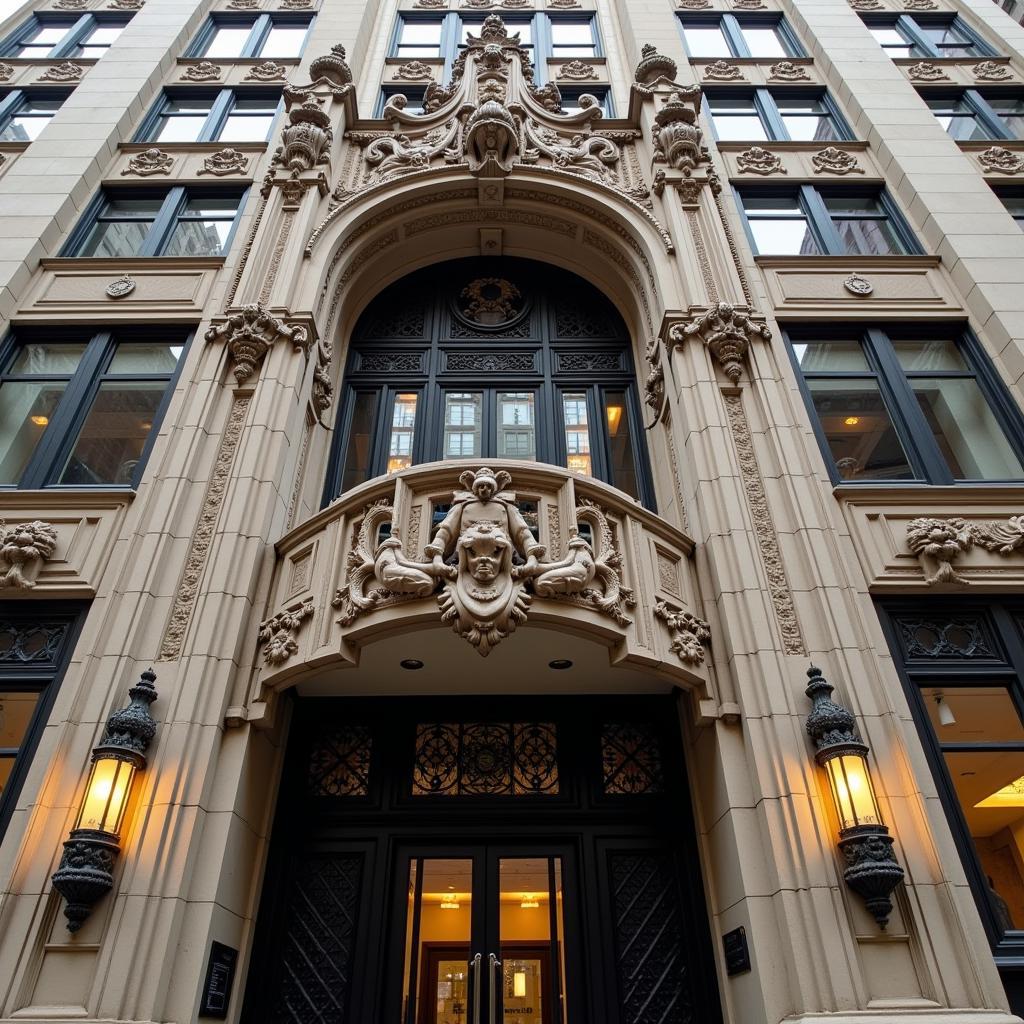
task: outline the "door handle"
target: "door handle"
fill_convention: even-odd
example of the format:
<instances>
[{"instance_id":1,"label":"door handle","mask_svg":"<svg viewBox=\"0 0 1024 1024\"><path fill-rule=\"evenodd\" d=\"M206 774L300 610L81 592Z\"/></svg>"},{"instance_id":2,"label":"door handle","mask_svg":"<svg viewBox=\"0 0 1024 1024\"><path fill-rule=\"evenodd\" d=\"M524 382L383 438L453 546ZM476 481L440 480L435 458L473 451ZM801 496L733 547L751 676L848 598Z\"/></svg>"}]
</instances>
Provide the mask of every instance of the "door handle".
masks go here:
<instances>
[{"instance_id":1,"label":"door handle","mask_svg":"<svg viewBox=\"0 0 1024 1024\"><path fill-rule=\"evenodd\" d=\"M489 953L488 957L489 983L489 1024L498 1024L497 1015L497 1003L498 987L502 962L494 953Z\"/></svg>"},{"instance_id":2,"label":"door handle","mask_svg":"<svg viewBox=\"0 0 1024 1024\"><path fill-rule=\"evenodd\" d=\"M480 972L482 964L482 954L478 953L469 961L470 976L473 992L473 1005L472 1020L473 1024L482 1024L480 1019L481 1001L481 983Z\"/></svg>"}]
</instances>

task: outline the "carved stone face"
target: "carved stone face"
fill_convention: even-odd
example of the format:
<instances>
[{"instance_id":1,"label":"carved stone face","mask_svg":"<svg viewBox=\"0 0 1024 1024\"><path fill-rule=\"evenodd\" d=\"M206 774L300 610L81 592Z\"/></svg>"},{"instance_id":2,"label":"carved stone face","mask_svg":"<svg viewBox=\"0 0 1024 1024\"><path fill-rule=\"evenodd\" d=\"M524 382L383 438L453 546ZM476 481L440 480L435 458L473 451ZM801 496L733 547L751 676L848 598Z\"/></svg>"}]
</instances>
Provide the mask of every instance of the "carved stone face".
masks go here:
<instances>
[{"instance_id":1,"label":"carved stone face","mask_svg":"<svg viewBox=\"0 0 1024 1024\"><path fill-rule=\"evenodd\" d=\"M510 544L504 533L489 523L481 523L466 533L460 543L468 573L472 579L481 584L490 584L501 574Z\"/></svg>"},{"instance_id":2,"label":"carved stone face","mask_svg":"<svg viewBox=\"0 0 1024 1024\"><path fill-rule=\"evenodd\" d=\"M487 502L495 495L495 481L488 477L478 477L473 484L473 492L480 501Z\"/></svg>"}]
</instances>

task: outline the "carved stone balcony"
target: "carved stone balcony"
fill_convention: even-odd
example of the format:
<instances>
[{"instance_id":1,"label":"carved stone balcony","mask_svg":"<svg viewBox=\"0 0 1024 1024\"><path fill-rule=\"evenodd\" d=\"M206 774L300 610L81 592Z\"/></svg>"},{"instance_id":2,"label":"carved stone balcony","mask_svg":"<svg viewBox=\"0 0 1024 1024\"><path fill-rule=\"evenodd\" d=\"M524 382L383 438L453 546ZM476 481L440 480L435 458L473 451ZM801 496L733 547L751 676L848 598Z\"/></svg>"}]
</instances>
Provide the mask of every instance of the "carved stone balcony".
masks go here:
<instances>
[{"instance_id":1,"label":"carved stone balcony","mask_svg":"<svg viewBox=\"0 0 1024 1024\"><path fill-rule=\"evenodd\" d=\"M548 673L552 660L574 659L615 689L688 687L700 701L708 695L708 626L694 613L696 592L690 539L618 490L551 465L517 462L452 461L418 466L356 488L280 539L267 616L260 626L260 672L247 717L258 718L274 691L300 684L306 692L335 692L359 676L358 692L387 692L397 678L407 687L427 679L429 674L400 672L399 661L425 658L443 669L456 691L489 679L500 685L516 673L542 671L571 689L570 673Z\"/></svg>"}]
</instances>

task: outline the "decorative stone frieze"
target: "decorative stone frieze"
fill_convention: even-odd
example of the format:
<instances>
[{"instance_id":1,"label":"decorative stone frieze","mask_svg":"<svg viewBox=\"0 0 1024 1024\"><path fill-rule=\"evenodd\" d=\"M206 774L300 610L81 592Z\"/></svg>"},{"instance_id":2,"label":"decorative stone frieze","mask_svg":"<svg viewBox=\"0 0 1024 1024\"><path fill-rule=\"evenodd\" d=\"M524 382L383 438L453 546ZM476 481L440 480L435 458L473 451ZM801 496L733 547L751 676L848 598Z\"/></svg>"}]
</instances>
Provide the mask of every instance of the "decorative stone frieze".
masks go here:
<instances>
[{"instance_id":1,"label":"decorative stone frieze","mask_svg":"<svg viewBox=\"0 0 1024 1024\"><path fill-rule=\"evenodd\" d=\"M127 167L121 171L122 176L132 174L142 176L149 176L158 174L169 175L174 163L174 157L158 148L151 148L134 155L129 159Z\"/></svg>"},{"instance_id":2,"label":"decorative stone frieze","mask_svg":"<svg viewBox=\"0 0 1024 1024\"><path fill-rule=\"evenodd\" d=\"M258 641L263 647L263 656L265 664L273 666L282 664L298 651L297 635L304 621L314 614L314 601L309 598L289 610L277 614L261 623L259 628Z\"/></svg>"},{"instance_id":3,"label":"decorative stone frieze","mask_svg":"<svg viewBox=\"0 0 1024 1024\"><path fill-rule=\"evenodd\" d=\"M231 148L226 148L208 156L204 160L203 167L197 171L198 175L210 174L218 177L233 174L245 174L248 164L248 157L238 150Z\"/></svg>"},{"instance_id":4,"label":"decorative stone frieze","mask_svg":"<svg viewBox=\"0 0 1024 1024\"><path fill-rule=\"evenodd\" d=\"M239 312L231 315L222 323L211 325L204 336L207 342L224 342L236 364L233 373L238 384L244 384L259 367L272 345L278 342L290 343L298 350L306 351L308 346L308 333L305 327L298 325L289 325L273 315L260 303L245 305Z\"/></svg>"},{"instance_id":5,"label":"decorative stone frieze","mask_svg":"<svg viewBox=\"0 0 1024 1024\"><path fill-rule=\"evenodd\" d=\"M994 171L1006 174L1016 174L1024 170L1024 157L1001 146L991 146L976 155L984 170L990 172Z\"/></svg>"},{"instance_id":6,"label":"decorative stone frieze","mask_svg":"<svg viewBox=\"0 0 1024 1024\"><path fill-rule=\"evenodd\" d=\"M749 172L761 175L770 175L776 173L786 174L787 172L779 156L759 146L753 146L737 154L736 158L737 168L740 172Z\"/></svg>"},{"instance_id":7,"label":"decorative stone frieze","mask_svg":"<svg viewBox=\"0 0 1024 1024\"><path fill-rule=\"evenodd\" d=\"M11 588L18 589L30 589L36 586L35 578L45 561L53 556L57 543L57 536L54 527L45 521L36 520L9 526L0 521L0 574L0 590Z\"/></svg>"},{"instance_id":8,"label":"decorative stone frieze","mask_svg":"<svg viewBox=\"0 0 1024 1024\"><path fill-rule=\"evenodd\" d=\"M788 82L801 81L812 81L805 66L797 65L790 61L783 60L770 66L767 80Z\"/></svg>"},{"instance_id":9,"label":"decorative stone frieze","mask_svg":"<svg viewBox=\"0 0 1024 1024\"><path fill-rule=\"evenodd\" d=\"M84 73L84 67L70 61L65 61L60 64L48 68L46 72L36 80L40 82L50 82L67 83L80 81Z\"/></svg>"},{"instance_id":10,"label":"decorative stone frieze","mask_svg":"<svg viewBox=\"0 0 1024 1024\"><path fill-rule=\"evenodd\" d=\"M739 66L724 60L717 60L703 67L703 77L708 80L723 81L732 81L745 80L742 70Z\"/></svg>"},{"instance_id":11,"label":"decorative stone frieze","mask_svg":"<svg viewBox=\"0 0 1024 1024\"><path fill-rule=\"evenodd\" d=\"M664 602L659 600L655 603L653 612L656 617L664 621L671 633L670 650L678 656L684 663L692 665L701 664L705 658L704 646L710 642L711 638L710 628L706 622L691 613L672 608Z\"/></svg>"},{"instance_id":12,"label":"decorative stone frieze","mask_svg":"<svg viewBox=\"0 0 1024 1024\"><path fill-rule=\"evenodd\" d=\"M432 67L420 61L413 60L402 64L394 68L392 75L392 80L419 81L432 79L433 75L433 71Z\"/></svg>"},{"instance_id":13,"label":"decorative stone frieze","mask_svg":"<svg viewBox=\"0 0 1024 1024\"><path fill-rule=\"evenodd\" d=\"M751 341L755 339L771 340L771 332L766 324L753 321L750 312L742 310L728 303L721 302L687 322L673 325L669 331L669 342L673 345L681 345L690 338L697 338L708 348L727 376L735 385L741 377L743 362L747 355Z\"/></svg>"},{"instance_id":14,"label":"decorative stone frieze","mask_svg":"<svg viewBox=\"0 0 1024 1024\"><path fill-rule=\"evenodd\" d=\"M1012 81L1014 77L1008 66L989 60L978 62L971 68L971 72L976 79L983 81Z\"/></svg>"},{"instance_id":15,"label":"decorative stone frieze","mask_svg":"<svg viewBox=\"0 0 1024 1024\"><path fill-rule=\"evenodd\" d=\"M909 78L914 81L923 81L927 82L944 81L949 81L950 77L942 68L930 62L925 61L921 61L907 67L907 73Z\"/></svg>"},{"instance_id":16,"label":"decorative stone frieze","mask_svg":"<svg viewBox=\"0 0 1024 1024\"><path fill-rule=\"evenodd\" d=\"M1004 522L994 521L970 522L961 517L942 518L930 517L917 517L907 524L907 545L919 559L925 574L925 582L929 586L942 583L967 585L969 581L956 571L952 563L976 545L990 552L1005 556L1012 554L1024 547L1024 515L1013 515Z\"/></svg>"},{"instance_id":17,"label":"decorative stone frieze","mask_svg":"<svg viewBox=\"0 0 1024 1024\"><path fill-rule=\"evenodd\" d=\"M814 167L814 173L829 173L841 175L852 173L865 174L864 168L860 166L856 158L852 153L830 146L814 154L811 159Z\"/></svg>"},{"instance_id":18,"label":"decorative stone frieze","mask_svg":"<svg viewBox=\"0 0 1024 1024\"><path fill-rule=\"evenodd\" d=\"M556 74L556 78L575 81L590 80L595 80L599 77L593 65L587 63L581 60L576 59L568 62L559 67Z\"/></svg>"},{"instance_id":19,"label":"decorative stone frieze","mask_svg":"<svg viewBox=\"0 0 1024 1024\"><path fill-rule=\"evenodd\" d=\"M272 60L268 60L252 67L244 77L243 81L273 82L282 81L287 77L288 67Z\"/></svg>"},{"instance_id":20,"label":"decorative stone frieze","mask_svg":"<svg viewBox=\"0 0 1024 1024\"><path fill-rule=\"evenodd\" d=\"M181 76L183 80L198 82L217 81L221 79L223 72L221 67L209 61L204 60L187 67Z\"/></svg>"}]
</instances>

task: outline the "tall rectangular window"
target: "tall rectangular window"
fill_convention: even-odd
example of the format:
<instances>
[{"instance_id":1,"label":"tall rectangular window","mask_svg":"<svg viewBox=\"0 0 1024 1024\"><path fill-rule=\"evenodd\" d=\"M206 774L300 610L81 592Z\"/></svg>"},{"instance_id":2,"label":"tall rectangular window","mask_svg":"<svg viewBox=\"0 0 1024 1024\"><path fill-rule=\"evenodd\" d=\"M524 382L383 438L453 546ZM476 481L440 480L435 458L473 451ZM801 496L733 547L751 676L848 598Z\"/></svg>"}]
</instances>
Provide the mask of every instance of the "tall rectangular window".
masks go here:
<instances>
[{"instance_id":1,"label":"tall rectangular window","mask_svg":"<svg viewBox=\"0 0 1024 1024\"><path fill-rule=\"evenodd\" d=\"M954 139L965 141L989 139L1014 139L1024 137L1024 95L967 89L961 90L928 91L923 97L941 125Z\"/></svg>"},{"instance_id":2,"label":"tall rectangular window","mask_svg":"<svg viewBox=\"0 0 1024 1024\"><path fill-rule=\"evenodd\" d=\"M0 100L0 142L31 142L37 137L64 103L68 95L19 90L15 90Z\"/></svg>"},{"instance_id":3,"label":"tall rectangular window","mask_svg":"<svg viewBox=\"0 0 1024 1024\"><path fill-rule=\"evenodd\" d=\"M97 12L77 16L53 15L48 12L41 12L34 15L0 43L0 56L33 59L77 58L101 58L130 21L131 15Z\"/></svg>"},{"instance_id":4,"label":"tall rectangular window","mask_svg":"<svg viewBox=\"0 0 1024 1024\"><path fill-rule=\"evenodd\" d=\"M388 452L387 471L391 473L407 468L413 464L413 447L418 399L418 394L414 392L395 394L393 405L390 438Z\"/></svg>"},{"instance_id":5,"label":"tall rectangular window","mask_svg":"<svg viewBox=\"0 0 1024 1024\"><path fill-rule=\"evenodd\" d=\"M852 133L826 93L821 90L795 93L791 90L756 89L744 92L713 88L705 91L705 101L715 135L719 141L797 141L831 142L853 139Z\"/></svg>"},{"instance_id":6,"label":"tall rectangular window","mask_svg":"<svg viewBox=\"0 0 1024 1024\"><path fill-rule=\"evenodd\" d=\"M139 142L186 143L208 141L237 142L264 142L268 139L272 125L281 105L281 90L251 89L195 90L166 90L134 139Z\"/></svg>"},{"instance_id":7,"label":"tall rectangular window","mask_svg":"<svg viewBox=\"0 0 1024 1024\"><path fill-rule=\"evenodd\" d=\"M699 59L730 57L779 58L805 55L794 33L781 16L745 15L724 14L718 15L687 15L679 15L685 47L690 58Z\"/></svg>"},{"instance_id":8,"label":"tall rectangular window","mask_svg":"<svg viewBox=\"0 0 1024 1024\"><path fill-rule=\"evenodd\" d=\"M862 18L877 41L892 58L927 58L991 56L995 53L958 16L941 13L923 14L862 14Z\"/></svg>"},{"instance_id":9,"label":"tall rectangular window","mask_svg":"<svg viewBox=\"0 0 1024 1024\"><path fill-rule=\"evenodd\" d=\"M218 13L211 16L199 33L189 49L188 56L212 59L231 59L253 57L272 59L292 59L301 57L313 18L278 14L239 15Z\"/></svg>"}]
</instances>

